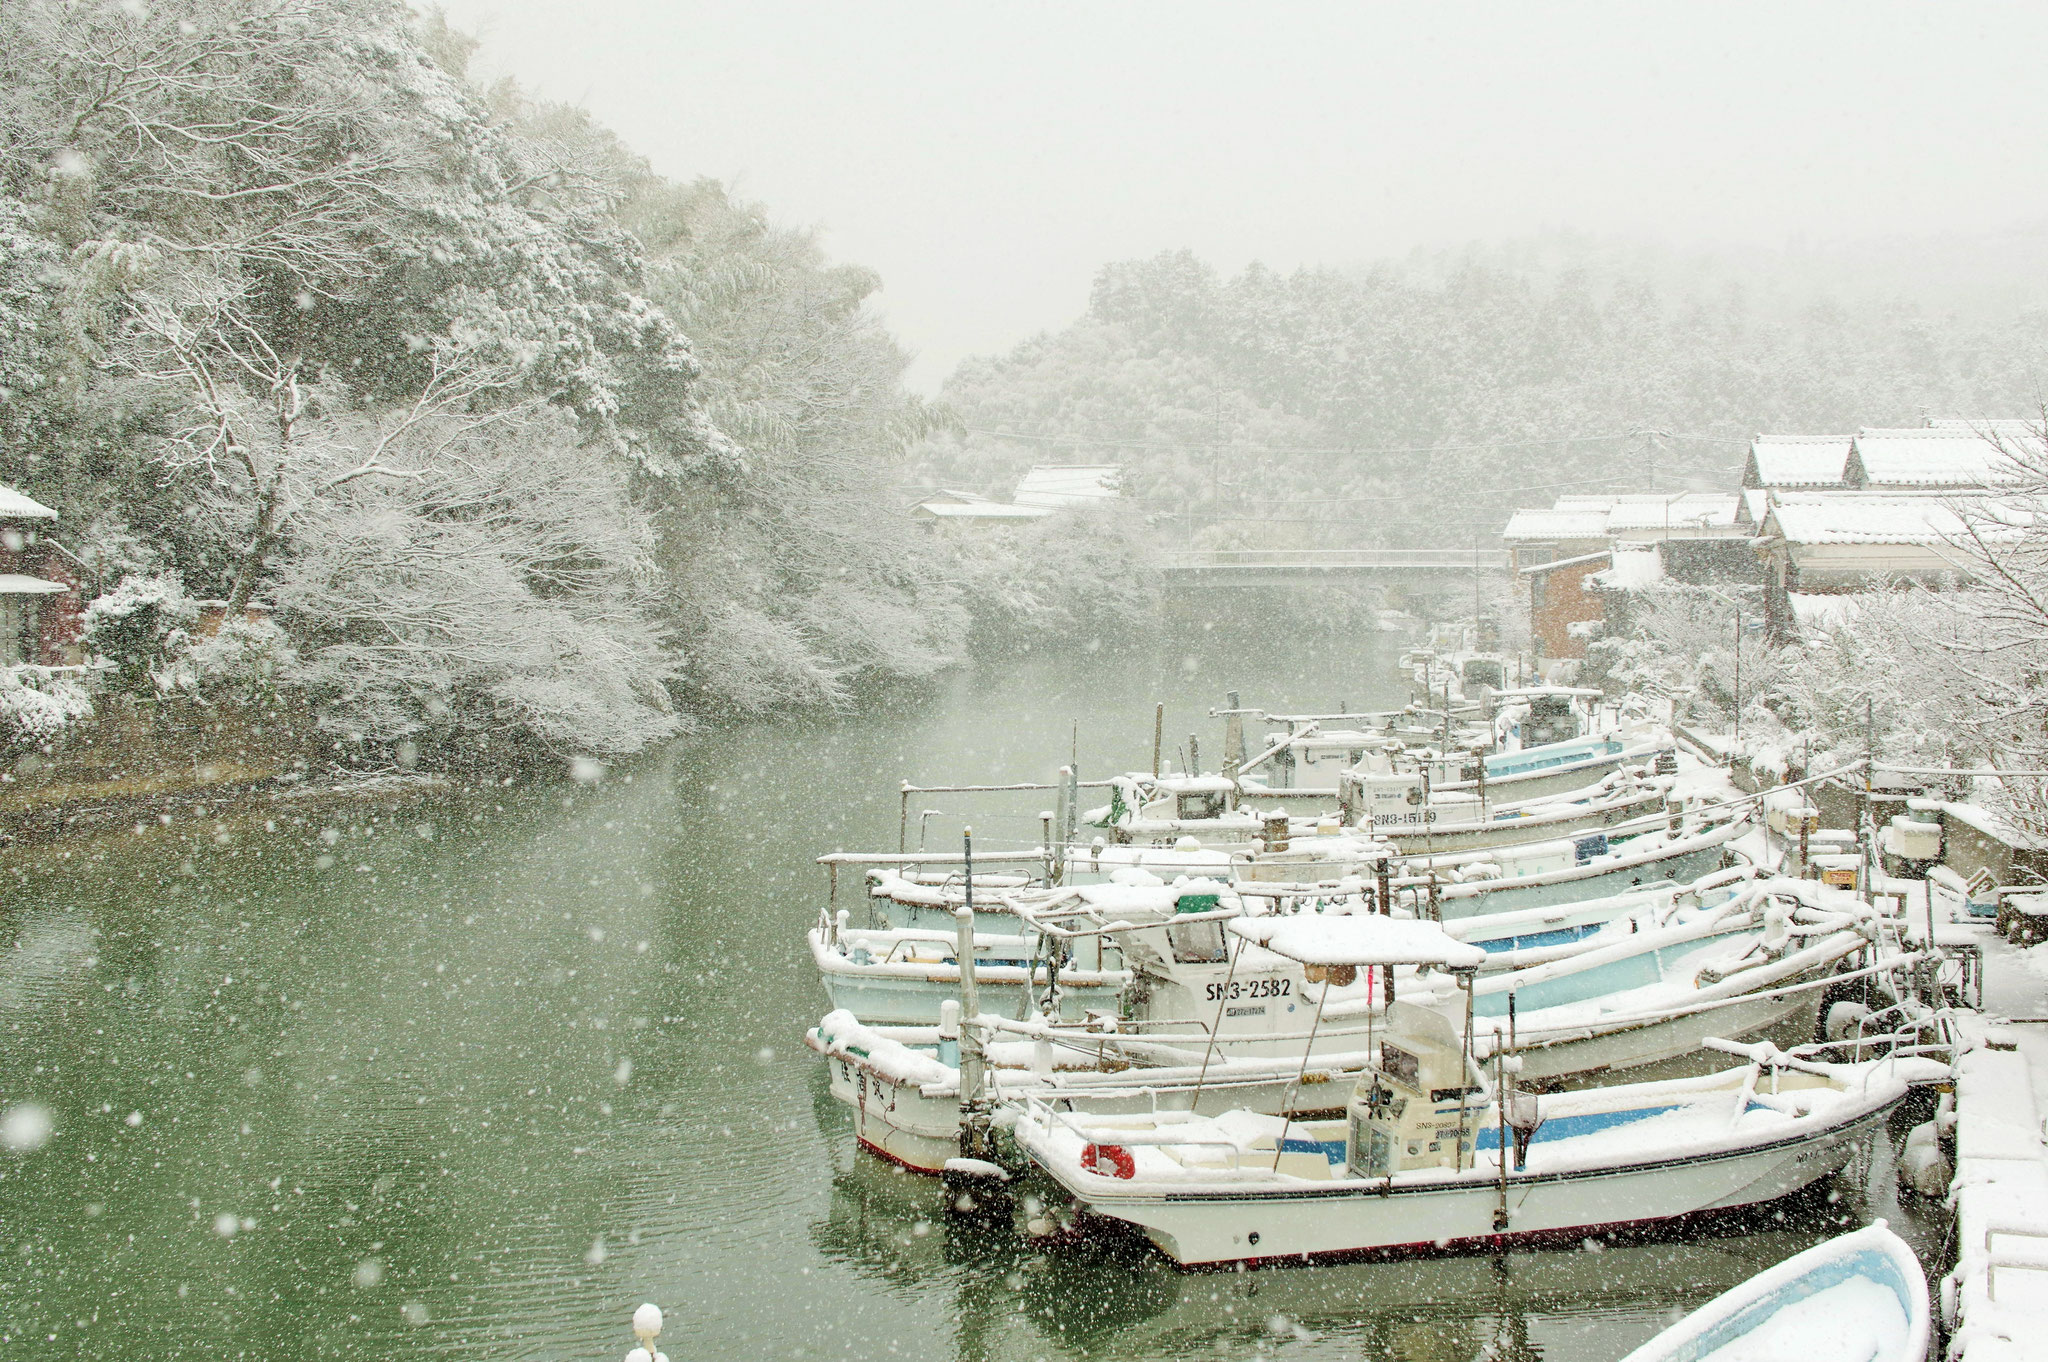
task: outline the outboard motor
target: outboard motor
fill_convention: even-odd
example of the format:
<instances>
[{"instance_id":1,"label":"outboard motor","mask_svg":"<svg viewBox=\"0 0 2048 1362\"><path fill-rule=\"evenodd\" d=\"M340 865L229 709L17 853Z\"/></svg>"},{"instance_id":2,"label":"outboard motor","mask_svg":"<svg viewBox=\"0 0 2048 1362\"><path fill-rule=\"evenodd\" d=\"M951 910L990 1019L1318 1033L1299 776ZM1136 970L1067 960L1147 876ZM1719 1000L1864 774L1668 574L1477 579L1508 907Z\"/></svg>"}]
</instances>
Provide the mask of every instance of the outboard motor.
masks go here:
<instances>
[{"instance_id":1,"label":"outboard motor","mask_svg":"<svg viewBox=\"0 0 2048 1362\"><path fill-rule=\"evenodd\" d=\"M1388 1030L1375 1068L1359 1080L1349 1105L1349 1170L1352 1176L1377 1178L1418 1169L1470 1167L1476 1133L1483 1123L1489 1099L1452 1024L1435 1011L1396 1001L1387 1010Z\"/></svg>"}]
</instances>

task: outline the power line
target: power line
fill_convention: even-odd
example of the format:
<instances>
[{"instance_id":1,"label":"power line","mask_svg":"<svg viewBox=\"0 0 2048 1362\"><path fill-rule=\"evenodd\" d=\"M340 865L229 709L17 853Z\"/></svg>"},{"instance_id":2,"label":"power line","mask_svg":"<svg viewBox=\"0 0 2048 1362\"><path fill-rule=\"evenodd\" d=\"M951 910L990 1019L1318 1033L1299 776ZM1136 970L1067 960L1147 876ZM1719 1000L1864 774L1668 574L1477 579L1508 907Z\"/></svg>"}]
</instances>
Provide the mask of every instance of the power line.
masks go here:
<instances>
[{"instance_id":1,"label":"power line","mask_svg":"<svg viewBox=\"0 0 2048 1362\"><path fill-rule=\"evenodd\" d=\"M1052 436L969 426L964 428L968 433L1032 443L1087 447L1150 450L1203 449L1227 449L1249 453L1320 455L1352 455L1417 454L1494 449L1550 447L1580 443L1629 440L1651 433L1664 438L1744 445L1751 443L1747 439L1643 430L1528 440L1493 440L1468 443L1421 446L1333 447L1279 446L1210 441L1119 440L1090 437Z\"/></svg>"}]
</instances>

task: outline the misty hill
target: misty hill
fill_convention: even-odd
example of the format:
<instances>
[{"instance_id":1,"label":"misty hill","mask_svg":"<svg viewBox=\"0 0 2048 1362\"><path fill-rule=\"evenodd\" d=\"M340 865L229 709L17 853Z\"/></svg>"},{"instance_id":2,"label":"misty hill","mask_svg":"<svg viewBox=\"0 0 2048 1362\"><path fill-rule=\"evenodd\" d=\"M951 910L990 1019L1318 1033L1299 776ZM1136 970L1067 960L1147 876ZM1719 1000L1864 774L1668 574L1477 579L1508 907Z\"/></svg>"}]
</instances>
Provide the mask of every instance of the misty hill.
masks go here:
<instances>
[{"instance_id":1,"label":"misty hill","mask_svg":"<svg viewBox=\"0 0 2048 1362\"><path fill-rule=\"evenodd\" d=\"M2013 414L2035 409L2048 360L2048 314L2019 300L1996 306L1963 244L1938 244L1918 254L1900 242L1840 253L1844 265L1821 268L1807 251L1721 258L1556 236L1342 271L1322 268L1283 275L1256 265L1229 279L1185 251L1104 268L1078 321L999 356L965 362L943 391L964 433L929 450L928 478L1001 487L1032 462L1119 460L1128 493L1199 545L1465 542L1496 531L1513 506L1570 487L1732 485L1749 438L1761 430L1818 433L1918 421L1925 414ZM1956 305L1899 294L1919 258L1926 278L1955 283ZM2019 235L1994 255L2042 254L2038 235ZM1874 283L1851 292L1857 261Z\"/></svg>"}]
</instances>

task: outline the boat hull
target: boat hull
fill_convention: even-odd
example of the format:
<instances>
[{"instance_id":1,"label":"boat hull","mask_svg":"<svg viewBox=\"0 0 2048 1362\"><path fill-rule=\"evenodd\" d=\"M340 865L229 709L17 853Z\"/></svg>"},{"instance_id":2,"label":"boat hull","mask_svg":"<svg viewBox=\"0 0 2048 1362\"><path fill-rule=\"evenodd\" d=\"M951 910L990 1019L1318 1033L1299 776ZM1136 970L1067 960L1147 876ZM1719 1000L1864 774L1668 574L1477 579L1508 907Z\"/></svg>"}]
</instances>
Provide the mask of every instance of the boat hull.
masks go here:
<instances>
[{"instance_id":1,"label":"boat hull","mask_svg":"<svg viewBox=\"0 0 2048 1362\"><path fill-rule=\"evenodd\" d=\"M1583 1081L1607 1072L1639 1082L1647 1076L1640 1070L1655 1069L1658 1078L1704 1073L1725 1065L1725 1055L1704 1049L1708 1036L1741 1041L1767 1040L1784 1045L1805 1043L1814 1034L1821 997L1819 988L1800 993L1773 997L1744 998L1739 1002L1669 1019L1606 1030L1567 1032L1547 1037L1540 1032L1518 1035L1523 1080L1540 1084Z\"/></svg>"},{"instance_id":2,"label":"boat hull","mask_svg":"<svg viewBox=\"0 0 2048 1362\"><path fill-rule=\"evenodd\" d=\"M992 1074L995 1101L1018 1100L1027 1094L1057 1101L1063 1093L1108 1114L1135 1114L1152 1111L1191 1111L1210 1116L1239 1107L1299 1117L1342 1107L1367 1059L1362 1052L1350 1068L1332 1072L1325 1065L1323 1081L1305 1087L1295 1083L1293 1073L1279 1073L1254 1079L1213 1078L1199 1087L1185 1080L1111 1091L1084 1083L1061 1085L1013 1072ZM846 1055L826 1053L831 1095L849 1109L858 1143L875 1153L916 1172L937 1175L947 1160L960 1156L960 1113L957 1086L921 1085L897 1078ZM815 1038L806 1038L815 1050L820 1048Z\"/></svg>"},{"instance_id":3,"label":"boat hull","mask_svg":"<svg viewBox=\"0 0 2048 1362\"><path fill-rule=\"evenodd\" d=\"M1375 832L1393 844L1399 854L1409 856L1515 845L1536 841L1557 839L1602 829L1657 813L1664 807L1662 794L1590 807L1583 811L1524 817L1504 817L1485 822L1423 828L1414 826L1376 827Z\"/></svg>"},{"instance_id":4,"label":"boat hull","mask_svg":"<svg viewBox=\"0 0 2048 1362\"><path fill-rule=\"evenodd\" d=\"M1577 877L1541 876L1536 883L1518 884L1511 881L1452 887L1440 897L1441 917L1452 920L1520 909L1556 906L1622 894L1635 887L1667 880L1684 884L1721 868L1725 841L1711 843L1669 855L1622 864Z\"/></svg>"},{"instance_id":5,"label":"boat hull","mask_svg":"<svg viewBox=\"0 0 2048 1362\"><path fill-rule=\"evenodd\" d=\"M1083 1212L1135 1225L1173 1261L1186 1267L1327 1261L1369 1255L1469 1250L1637 1226L1762 1204L1790 1195L1842 1169L1881 1121L1890 1102L1851 1121L1813 1133L1719 1154L1612 1169L1510 1177L1506 1227L1495 1228L1499 1188L1486 1169L1453 1182L1413 1185L1350 1182L1327 1188L1215 1195L1160 1193L1120 1194L1067 1185Z\"/></svg>"}]
</instances>

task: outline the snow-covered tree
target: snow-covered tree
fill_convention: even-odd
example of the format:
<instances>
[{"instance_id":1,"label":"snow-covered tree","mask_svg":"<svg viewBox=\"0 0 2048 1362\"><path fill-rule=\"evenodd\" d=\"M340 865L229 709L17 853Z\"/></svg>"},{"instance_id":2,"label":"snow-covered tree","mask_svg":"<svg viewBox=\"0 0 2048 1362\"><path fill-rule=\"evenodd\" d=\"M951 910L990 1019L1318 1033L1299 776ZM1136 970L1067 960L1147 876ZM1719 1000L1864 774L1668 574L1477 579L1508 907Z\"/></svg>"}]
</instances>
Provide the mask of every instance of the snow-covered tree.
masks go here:
<instances>
[{"instance_id":1,"label":"snow-covered tree","mask_svg":"<svg viewBox=\"0 0 2048 1362\"><path fill-rule=\"evenodd\" d=\"M626 754L678 730L665 688L676 662L650 621L656 586L651 525L630 503L623 466L581 447L573 418L556 408L520 409L491 424L445 417L413 423L388 452L410 476L348 480L308 506L274 589L280 616L300 642L295 677L321 702L328 727L381 744L509 729L562 753Z\"/></svg>"}]
</instances>

